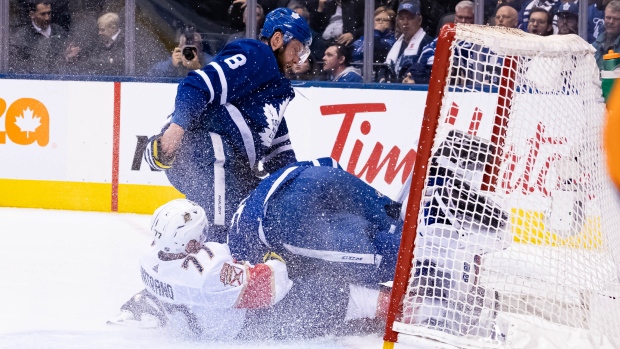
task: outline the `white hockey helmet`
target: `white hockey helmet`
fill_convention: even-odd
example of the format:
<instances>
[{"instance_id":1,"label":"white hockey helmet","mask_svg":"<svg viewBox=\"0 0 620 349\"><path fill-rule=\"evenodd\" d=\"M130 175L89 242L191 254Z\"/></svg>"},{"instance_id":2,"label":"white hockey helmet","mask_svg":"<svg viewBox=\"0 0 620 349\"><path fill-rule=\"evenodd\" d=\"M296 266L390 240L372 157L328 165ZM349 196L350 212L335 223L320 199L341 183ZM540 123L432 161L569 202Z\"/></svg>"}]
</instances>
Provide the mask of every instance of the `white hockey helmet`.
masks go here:
<instances>
[{"instance_id":1,"label":"white hockey helmet","mask_svg":"<svg viewBox=\"0 0 620 349\"><path fill-rule=\"evenodd\" d=\"M202 244L205 240L208 228L208 222L204 210L198 205L190 200L182 199L177 199L167 203L156 210L151 220L151 231L153 235L155 245L162 251L169 253L180 253L185 252L186 246L189 241L195 240Z\"/></svg>"}]
</instances>

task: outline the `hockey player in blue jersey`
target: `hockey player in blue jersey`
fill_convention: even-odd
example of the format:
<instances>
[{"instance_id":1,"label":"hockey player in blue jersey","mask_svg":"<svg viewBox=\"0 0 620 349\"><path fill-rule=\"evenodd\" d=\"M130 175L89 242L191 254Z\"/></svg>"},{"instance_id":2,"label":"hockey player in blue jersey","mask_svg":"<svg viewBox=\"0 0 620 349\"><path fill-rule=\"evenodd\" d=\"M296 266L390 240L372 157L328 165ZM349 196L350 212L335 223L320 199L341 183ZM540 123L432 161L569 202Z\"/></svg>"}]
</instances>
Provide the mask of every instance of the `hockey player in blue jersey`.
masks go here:
<instances>
[{"instance_id":1,"label":"hockey player in blue jersey","mask_svg":"<svg viewBox=\"0 0 620 349\"><path fill-rule=\"evenodd\" d=\"M306 21L296 13L286 8L279 8L268 14L261 33L261 41L250 39L237 40L226 45L210 64L201 69L192 72L179 84L175 102L175 108L168 123L159 135L150 138L145 151L145 159L153 170L165 170L170 182L189 199L196 202L204 208L212 225L210 240L223 241L228 223L239 203L258 183L264 175L296 161L283 115L288 104L295 95L289 80L284 77L284 72L307 58L312 34Z\"/></svg>"}]
</instances>

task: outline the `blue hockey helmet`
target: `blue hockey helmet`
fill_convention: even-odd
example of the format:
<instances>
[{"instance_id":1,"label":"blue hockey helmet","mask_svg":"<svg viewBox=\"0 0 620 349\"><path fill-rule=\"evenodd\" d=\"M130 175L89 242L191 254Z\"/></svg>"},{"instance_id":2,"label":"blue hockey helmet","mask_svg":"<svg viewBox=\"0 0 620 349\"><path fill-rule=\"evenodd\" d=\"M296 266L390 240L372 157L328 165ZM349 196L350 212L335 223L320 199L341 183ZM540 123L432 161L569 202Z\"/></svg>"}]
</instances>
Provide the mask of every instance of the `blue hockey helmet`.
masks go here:
<instances>
[{"instance_id":1,"label":"blue hockey helmet","mask_svg":"<svg viewBox=\"0 0 620 349\"><path fill-rule=\"evenodd\" d=\"M266 17L263 27L260 34L262 38L271 38L275 32L279 30L283 33L284 39L284 43L288 44L292 39L296 39L302 43L304 47L299 53L300 59L300 63L306 60L310 53L309 47L312 42L312 34L309 26L304 18L303 18L297 13L287 8L277 8L269 13Z\"/></svg>"}]
</instances>

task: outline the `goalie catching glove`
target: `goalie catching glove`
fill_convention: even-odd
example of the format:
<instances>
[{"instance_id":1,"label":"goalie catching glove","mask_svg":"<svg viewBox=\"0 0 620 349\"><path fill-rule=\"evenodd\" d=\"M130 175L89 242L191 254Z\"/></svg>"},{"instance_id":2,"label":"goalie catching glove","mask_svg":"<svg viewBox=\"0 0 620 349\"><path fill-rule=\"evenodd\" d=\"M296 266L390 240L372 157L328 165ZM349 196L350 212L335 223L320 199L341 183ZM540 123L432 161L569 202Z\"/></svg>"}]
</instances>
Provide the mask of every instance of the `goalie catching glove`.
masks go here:
<instances>
[{"instance_id":1,"label":"goalie catching glove","mask_svg":"<svg viewBox=\"0 0 620 349\"><path fill-rule=\"evenodd\" d=\"M162 150L161 141L162 133L149 138L146 147L144 154L144 158L152 170L156 171L160 171L170 169L174 161L174 156L166 156Z\"/></svg>"}]
</instances>

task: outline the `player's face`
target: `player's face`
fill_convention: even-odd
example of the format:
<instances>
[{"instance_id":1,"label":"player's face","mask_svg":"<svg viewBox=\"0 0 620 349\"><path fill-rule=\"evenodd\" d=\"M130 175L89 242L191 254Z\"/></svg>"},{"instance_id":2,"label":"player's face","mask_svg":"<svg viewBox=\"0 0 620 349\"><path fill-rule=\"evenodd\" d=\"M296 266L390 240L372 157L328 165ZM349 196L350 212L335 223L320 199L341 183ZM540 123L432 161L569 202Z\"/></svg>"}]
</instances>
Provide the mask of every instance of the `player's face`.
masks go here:
<instances>
[{"instance_id":1,"label":"player's face","mask_svg":"<svg viewBox=\"0 0 620 349\"><path fill-rule=\"evenodd\" d=\"M306 59L302 59L306 49L300 41L293 39L285 46L283 50L278 51L277 56L278 63L282 71L289 71L295 66Z\"/></svg>"}]
</instances>

